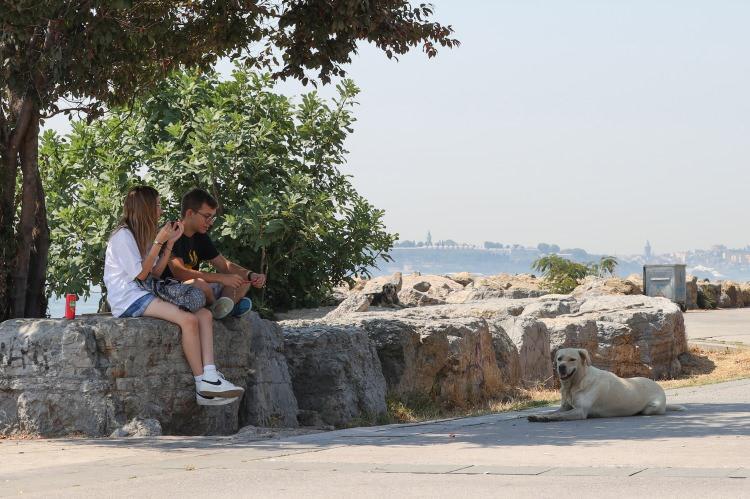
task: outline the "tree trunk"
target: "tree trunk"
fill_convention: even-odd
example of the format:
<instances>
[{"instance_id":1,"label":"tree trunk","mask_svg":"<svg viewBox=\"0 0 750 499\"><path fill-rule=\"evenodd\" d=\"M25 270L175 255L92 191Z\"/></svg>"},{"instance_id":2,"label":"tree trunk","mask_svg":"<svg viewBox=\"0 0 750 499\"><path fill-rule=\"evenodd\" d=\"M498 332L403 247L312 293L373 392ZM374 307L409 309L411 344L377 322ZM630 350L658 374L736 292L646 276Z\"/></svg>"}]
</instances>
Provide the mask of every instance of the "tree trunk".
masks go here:
<instances>
[{"instance_id":1,"label":"tree trunk","mask_svg":"<svg viewBox=\"0 0 750 499\"><path fill-rule=\"evenodd\" d=\"M46 219L46 207L38 163L39 107L33 97L15 98L11 95L8 107L12 112L7 120L16 125L12 130L8 123L3 123L0 132L0 155L2 159L0 172L0 321L15 317L42 317L46 312L47 304L44 290L49 244L49 230ZM22 174L21 209L17 227L14 232L14 224L17 212L16 183L20 164Z\"/></svg>"}]
</instances>

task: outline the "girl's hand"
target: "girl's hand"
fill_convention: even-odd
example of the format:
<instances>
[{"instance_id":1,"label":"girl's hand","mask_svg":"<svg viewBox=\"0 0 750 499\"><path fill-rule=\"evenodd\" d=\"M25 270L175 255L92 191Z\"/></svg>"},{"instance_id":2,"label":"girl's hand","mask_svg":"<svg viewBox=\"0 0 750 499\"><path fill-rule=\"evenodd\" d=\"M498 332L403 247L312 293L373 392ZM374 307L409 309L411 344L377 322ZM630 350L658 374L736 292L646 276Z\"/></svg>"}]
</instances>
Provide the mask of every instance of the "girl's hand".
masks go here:
<instances>
[{"instance_id":1,"label":"girl's hand","mask_svg":"<svg viewBox=\"0 0 750 499\"><path fill-rule=\"evenodd\" d=\"M156 237L156 242L160 243L164 243L168 241L172 236L174 232L171 222L167 222L159 231Z\"/></svg>"},{"instance_id":2,"label":"girl's hand","mask_svg":"<svg viewBox=\"0 0 750 499\"><path fill-rule=\"evenodd\" d=\"M173 229L173 233L169 240L170 243L173 244L181 237L184 231L184 227L182 223L183 222L178 221L174 222Z\"/></svg>"}]
</instances>

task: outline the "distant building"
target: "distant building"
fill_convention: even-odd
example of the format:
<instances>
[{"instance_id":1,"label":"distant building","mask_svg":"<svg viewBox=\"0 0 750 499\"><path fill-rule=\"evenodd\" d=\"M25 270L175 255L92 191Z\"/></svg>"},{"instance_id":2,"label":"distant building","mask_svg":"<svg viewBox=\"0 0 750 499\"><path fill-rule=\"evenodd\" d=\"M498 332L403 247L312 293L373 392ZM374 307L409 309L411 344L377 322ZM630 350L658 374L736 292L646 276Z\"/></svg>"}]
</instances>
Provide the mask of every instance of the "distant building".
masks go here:
<instances>
[{"instance_id":1,"label":"distant building","mask_svg":"<svg viewBox=\"0 0 750 499\"><path fill-rule=\"evenodd\" d=\"M647 239L644 249L644 258L647 262L648 261L652 258L652 249L649 241Z\"/></svg>"}]
</instances>

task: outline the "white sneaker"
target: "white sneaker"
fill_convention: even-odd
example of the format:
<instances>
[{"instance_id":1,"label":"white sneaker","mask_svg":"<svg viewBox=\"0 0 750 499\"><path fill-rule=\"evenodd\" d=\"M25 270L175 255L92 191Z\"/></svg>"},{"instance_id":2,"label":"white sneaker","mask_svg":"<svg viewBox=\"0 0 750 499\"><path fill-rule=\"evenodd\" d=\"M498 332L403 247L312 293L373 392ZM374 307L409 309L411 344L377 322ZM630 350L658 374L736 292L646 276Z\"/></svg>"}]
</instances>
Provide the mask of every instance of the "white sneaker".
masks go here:
<instances>
[{"instance_id":1,"label":"white sneaker","mask_svg":"<svg viewBox=\"0 0 750 499\"><path fill-rule=\"evenodd\" d=\"M223 397L214 397L204 396L196 392L196 401L198 405L205 406L215 406L226 405L234 402L238 400L238 397L225 398Z\"/></svg>"},{"instance_id":2,"label":"white sneaker","mask_svg":"<svg viewBox=\"0 0 750 499\"><path fill-rule=\"evenodd\" d=\"M209 381L202 378L200 382L197 385L197 393L206 397L215 397L228 398L239 397L244 393L244 389L233 384L225 379L221 373L217 371L217 381Z\"/></svg>"},{"instance_id":3,"label":"white sneaker","mask_svg":"<svg viewBox=\"0 0 750 499\"><path fill-rule=\"evenodd\" d=\"M214 319L223 319L229 315L232 311L234 307L234 303L231 298L227 297L219 297L210 308Z\"/></svg>"}]
</instances>

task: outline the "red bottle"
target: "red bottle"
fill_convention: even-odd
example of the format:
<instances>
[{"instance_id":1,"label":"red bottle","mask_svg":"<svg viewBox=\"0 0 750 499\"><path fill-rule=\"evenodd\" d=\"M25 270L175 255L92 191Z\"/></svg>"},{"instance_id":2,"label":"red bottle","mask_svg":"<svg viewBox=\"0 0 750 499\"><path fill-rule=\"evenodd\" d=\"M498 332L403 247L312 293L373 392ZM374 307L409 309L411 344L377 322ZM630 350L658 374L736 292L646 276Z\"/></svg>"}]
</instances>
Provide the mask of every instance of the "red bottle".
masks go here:
<instances>
[{"instance_id":1,"label":"red bottle","mask_svg":"<svg viewBox=\"0 0 750 499\"><path fill-rule=\"evenodd\" d=\"M74 294L66 294L65 311L65 319L74 319L76 314L76 306L77 296Z\"/></svg>"}]
</instances>

